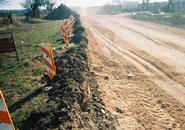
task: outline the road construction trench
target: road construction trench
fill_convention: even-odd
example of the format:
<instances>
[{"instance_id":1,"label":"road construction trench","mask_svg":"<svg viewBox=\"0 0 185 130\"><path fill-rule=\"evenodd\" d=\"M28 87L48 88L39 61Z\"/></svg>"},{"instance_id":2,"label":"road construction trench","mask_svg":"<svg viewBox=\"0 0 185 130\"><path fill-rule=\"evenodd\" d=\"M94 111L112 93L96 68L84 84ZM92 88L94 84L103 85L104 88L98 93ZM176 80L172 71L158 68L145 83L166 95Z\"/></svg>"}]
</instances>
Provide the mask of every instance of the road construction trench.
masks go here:
<instances>
[{"instance_id":1,"label":"road construction trench","mask_svg":"<svg viewBox=\"0 0 185 130\"><path fill-rule=\"evenodd\" d=\"M93 18L88 17L84 18L83 22L88 34L89 46L89 55L91 63L90 68L97 76L97 79L99 87L99 91L107 109L114 114L118 122L117 129L151 129L153 130L180 129L185 122L185 111L184 107L185 103L185 91L184 86L181 81L177 80L176 81L176 77L162 68L162 70L156 65L155 65L149 60L145 60L144 56L144 52L148 54L150 51L140 51L141 48L137 46L133 46L130 40L126 39L114 32L116 30L110 30L113 28L112 24L106 21L100 20L94 16ZM168 61L163 61L161 57L161 61L164 62L172 68ZM176 62L180 66L184 67L180 62ZM155 59L152 54L149 58ZM101 22L106 22L105 27ZM107 28L108 24L112 27ZM92 22L92 18L95 21L97 22ZM108 36L113 33L115 35Z\"/></svg>"}]
</instances>

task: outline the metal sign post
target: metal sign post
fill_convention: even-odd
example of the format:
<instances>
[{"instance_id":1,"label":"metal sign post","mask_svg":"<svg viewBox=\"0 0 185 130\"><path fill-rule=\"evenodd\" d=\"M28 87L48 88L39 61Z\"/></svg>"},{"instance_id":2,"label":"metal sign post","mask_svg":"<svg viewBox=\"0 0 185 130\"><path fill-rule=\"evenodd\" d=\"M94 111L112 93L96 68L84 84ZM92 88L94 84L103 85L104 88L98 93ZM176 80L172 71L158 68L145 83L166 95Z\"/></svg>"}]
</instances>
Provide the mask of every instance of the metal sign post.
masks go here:
<instances>
[{"instance_id":1,"label":"metal sign post","mask_svg":"<svg viewBox=\"0 0 185 130\"><path fill-rule=\"evenodd\" d=\"M7 53L16 52L17 59L19 62L18 54L16 49L15 42L13 36L11 32L6 32L8 33L0 33L0 53Z\"/></svg>"}]
</instances>

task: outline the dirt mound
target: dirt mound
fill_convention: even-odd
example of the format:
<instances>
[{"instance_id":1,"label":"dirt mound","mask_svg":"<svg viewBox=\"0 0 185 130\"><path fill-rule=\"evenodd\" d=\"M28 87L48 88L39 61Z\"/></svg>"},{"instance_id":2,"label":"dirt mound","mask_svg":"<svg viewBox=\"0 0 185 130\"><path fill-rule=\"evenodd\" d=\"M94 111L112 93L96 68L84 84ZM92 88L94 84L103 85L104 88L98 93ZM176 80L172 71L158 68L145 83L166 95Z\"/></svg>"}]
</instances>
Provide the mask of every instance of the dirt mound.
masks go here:
<instances>
[{"instance_id":1,"label":"dirt mound","mask_svg":"<svg viewBox=\"0 0 185 130\"><path fill-rule=\"evenodd\" d=\"M38 130L54 129L58 130L71 129L69 130L80 129L104 129L102 130L111 129L115 129L113 116L107 111L101 101L97 87L98 87L94 78L93 74L89 72L88 63L87 46L88 42L86 38L85 29L81 26L80 21L76 21L74 28L74 33L76 36L72 39L76 44L76 46L67 50L63 56L61 57L62 61L61 66L63 69L62 77L52 84L50 89L45 92L48 97L47 105L42 106L38 109L32 112L29 118L24 121L20 129L21 130L31 130L29 129Z\"/></svg>"},{"instance_id":2,"label":"dirt mound","mask_svg":"<svg viewBox=\"0 0 185 130\"><path fill-rule=\"evenodd\" d=\"M69 8L63 4L62 4L57 8L55 9L44 18L44 19L51 20L57 20L69 18L72 14L75 18L79 18L79 15L74 11Z\"/></svg>"}]
</instances>

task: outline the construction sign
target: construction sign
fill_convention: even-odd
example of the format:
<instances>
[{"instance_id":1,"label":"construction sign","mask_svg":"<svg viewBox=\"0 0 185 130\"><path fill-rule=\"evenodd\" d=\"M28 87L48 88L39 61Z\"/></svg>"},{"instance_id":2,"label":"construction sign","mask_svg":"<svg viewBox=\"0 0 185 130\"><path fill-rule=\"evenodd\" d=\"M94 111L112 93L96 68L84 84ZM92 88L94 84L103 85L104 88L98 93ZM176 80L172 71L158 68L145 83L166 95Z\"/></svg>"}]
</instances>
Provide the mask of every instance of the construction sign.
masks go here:
<instances>
[{"instance_id":1,"label":"construction sign","mask_svg":"<svg viewBox=\"0 0 185 130\"><path fill-rule=\"evenodd\" d=\"M53 80L56 75L56 69L54 61L54 57L52 51L51 45L49 43L47 44L42 44L41 46L41 50L43 54L44 61L46 66L47 73L45 74L50 78L48 79Z\"/></svg>"},{"instance_id":2,"label":"construction sign","mask_svg":"<svg viewBox=\"0 0 185 130\"><path fill-rule=\"evenodd\" d=\"M18 54L16 49L15 42L13 36L11 32L6 32L8 33L0 33L0 53L5 53L16 52L17 58L18 61L19 59L18 58Z\"/></svg>"},{"instance_id":3,"label":"construction sign","mask_svg":"<svg viewBox=\"0 0 185 130\"><path fill-rule=\"evenodd\" d=\"M9 113L8 108L7 106L2 92L0 90L0 130L15 130L15 128L13 124L13 122Z\"/></svg>"},{"instance_id":4,"label":"construction sign","mask_svg":"<svg viewBox=\"0 0 185 130\"><path fill-rule=\"evenodd\" d=\"M70 31L72 28L75 22L75 19L72 15L68 18L70 19L66 19L62 21L61 28L62 37L64 41L64 42L68 47L69 43L69 37L68 39L70 32Z\"/></svg>"}]
</instances>

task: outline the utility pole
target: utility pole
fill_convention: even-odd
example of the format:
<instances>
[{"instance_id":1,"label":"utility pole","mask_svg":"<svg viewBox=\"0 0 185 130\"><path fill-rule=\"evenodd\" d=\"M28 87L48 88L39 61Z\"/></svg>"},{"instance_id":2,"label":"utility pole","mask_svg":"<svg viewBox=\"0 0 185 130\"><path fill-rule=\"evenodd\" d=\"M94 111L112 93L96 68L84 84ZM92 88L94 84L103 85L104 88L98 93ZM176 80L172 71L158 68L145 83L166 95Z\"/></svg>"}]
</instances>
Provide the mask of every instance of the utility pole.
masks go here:
<instances>
[{"instance_id":1,"label":"utility pole","mask_svg":"<svg viewBox=\"0 0 185 130\"><path fill-rule=\"evenodd\" d=\"M145 9L145 0L142 0L142 11L146 10Z\"/></svg>"},{"instance_id":2,"label":"utility pole","mask_svg":"<svg viewBox=\"0 0 185 130\"><path fill-rule=\"evenodd\" d=\"M119 11L121 11L121 2L122 4L121 0L112 0L112 1L114 4L116 8L118 8Z\"/></svg>"},{"instance_id":3,"label":"utility pole","mask_svg":"<svg viewBox=\"0 0 185 130\"><path fill-rule=\"evenodd\" d=\"M170 0L168 0L168 11L173 12L174 12L174 8L175 4L174 1Z\"/></svg>"},{"instance_id":4,"label":"utility pole","mask_svg":"<svg viewBox=\"0 0 185 130\"><path fill-rule=\"evenodd\" d=\"M149 0L146 0L146 10L149 10Z\"/></svg>"},{"instance_id":5,"label":"utility pole","mask_svg":"<svg viewBox=\"0 0 185 130\"><path fill-rule=\"evenodd\" d=\"M149 10L149 0L142 0L142 9L143 11L148 10Z\"/></svg>"}]
</instances>

